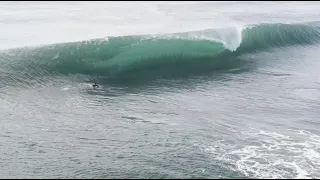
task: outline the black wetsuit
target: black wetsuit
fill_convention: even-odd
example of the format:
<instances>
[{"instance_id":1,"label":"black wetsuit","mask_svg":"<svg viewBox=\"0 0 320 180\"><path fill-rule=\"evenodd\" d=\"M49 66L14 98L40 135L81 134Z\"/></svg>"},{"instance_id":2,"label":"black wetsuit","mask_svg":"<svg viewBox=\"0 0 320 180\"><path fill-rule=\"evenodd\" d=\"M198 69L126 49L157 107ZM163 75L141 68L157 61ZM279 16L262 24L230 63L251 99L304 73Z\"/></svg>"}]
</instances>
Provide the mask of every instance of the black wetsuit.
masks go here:
<instances>
[{"instance_id":1,"label":"black wetsuit","mask_svg":"<svg viewBox=\"0 0 320 180\"><path fill-rule=\"evenodd\" d=\"M95 83L92 85L93 87L94 88L100 87Z\"/></svg>"}]
</instances>

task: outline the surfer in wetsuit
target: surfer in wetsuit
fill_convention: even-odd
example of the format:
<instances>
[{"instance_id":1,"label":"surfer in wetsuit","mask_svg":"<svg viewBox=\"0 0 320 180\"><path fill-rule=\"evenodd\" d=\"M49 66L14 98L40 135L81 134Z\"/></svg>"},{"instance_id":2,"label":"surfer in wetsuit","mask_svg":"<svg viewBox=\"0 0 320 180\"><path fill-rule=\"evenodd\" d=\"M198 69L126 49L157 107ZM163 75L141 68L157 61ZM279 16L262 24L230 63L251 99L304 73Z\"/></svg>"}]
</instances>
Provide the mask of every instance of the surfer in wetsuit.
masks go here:
<instances>
[{"instance_id":1,"label":"surfer in wetsuit","mask_svg":"<svg viewBox=\"0 0 320 180\"><path fill-rule=\"evenodd\" d=\"M92 85L94 89L98 87L99 87L96 83L96 82Z\"/></svg>"}]
</instances>

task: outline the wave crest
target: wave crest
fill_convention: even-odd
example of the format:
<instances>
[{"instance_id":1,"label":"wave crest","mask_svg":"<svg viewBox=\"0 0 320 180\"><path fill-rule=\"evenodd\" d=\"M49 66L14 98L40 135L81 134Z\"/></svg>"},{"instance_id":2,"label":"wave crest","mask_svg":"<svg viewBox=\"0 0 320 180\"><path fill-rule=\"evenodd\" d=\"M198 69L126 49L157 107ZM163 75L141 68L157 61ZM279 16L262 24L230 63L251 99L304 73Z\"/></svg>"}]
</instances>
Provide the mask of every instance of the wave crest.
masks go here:
<instances>
[{"instance_id":1,"label":"wave crest","mask_svg":"<svg viewBox=\"0 0 320 180\"><path fill-rule=\"evenodd\" d=\"M165 76L169 77L179 75L189 75L195 73L208 72L225 69L236 68L243 64L237 57L243 54L266 50L269 48L279 48L287 46L318 43L320 39L320 35L319 26L312 24L260 24L243 28L239 27L220 29L210 29L198 31L159 35L109 37L106 39L95 39L87 41L55 44L40 47L15 49L0 53L0 62L4 71L21 75L28 74L32 77L47 76L54 74L76 74L99 75L108 78L152 78L160 76Z\"/></svg>"}]
</instances>

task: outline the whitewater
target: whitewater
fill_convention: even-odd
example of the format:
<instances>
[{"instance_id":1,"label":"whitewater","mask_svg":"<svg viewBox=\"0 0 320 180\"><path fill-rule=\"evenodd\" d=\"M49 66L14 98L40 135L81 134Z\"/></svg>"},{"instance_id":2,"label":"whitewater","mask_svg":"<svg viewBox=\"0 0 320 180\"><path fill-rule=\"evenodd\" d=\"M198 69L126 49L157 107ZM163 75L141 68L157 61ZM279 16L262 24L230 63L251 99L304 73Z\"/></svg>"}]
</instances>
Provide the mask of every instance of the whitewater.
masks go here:
<instances>
[{"instance_id":1,"label":"whitewater","mask_svg":"<svg viewBox=\"0 0 320 180\"><path fill-rule=\"evenodd\" d=\"M221 178L320 178L320 115L319 111L320 99L320 18L319 13L320 3L316 2L154 2L0 2L0 123L0 173L3 178ZM93 82L99 83L99 88L92 89Z\"/></svg>"}]
</instances>

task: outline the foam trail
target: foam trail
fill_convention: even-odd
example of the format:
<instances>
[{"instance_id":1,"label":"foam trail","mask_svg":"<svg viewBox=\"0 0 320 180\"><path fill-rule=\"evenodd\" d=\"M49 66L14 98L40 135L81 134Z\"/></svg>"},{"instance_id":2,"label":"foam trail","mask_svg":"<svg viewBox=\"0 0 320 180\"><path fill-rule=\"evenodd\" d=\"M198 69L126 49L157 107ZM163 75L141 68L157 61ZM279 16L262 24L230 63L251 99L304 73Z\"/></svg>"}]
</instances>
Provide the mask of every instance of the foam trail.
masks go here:
<instances>
[{"instance_id":1,"label":"foam trail","mask_svg":"<svg viewBox=\"0 0 320 180\"><path fill-rule=\"evenodd\" d=\"M318 170L320 167L320 152L318 152L320 145L320 137L312 133L305 131L303 133L295 131L293 134L295 136L289 136L278 133L254 129L252 128L251 130L242 132L241 137L245 137L251 140L251 143L238 146L231 144L226 141L215 141L212 146L207 146L196 144L195 145L199 147L202 152L212 154L215 159L219 161L226 162L233 165L233 170L241 173L250 178L293 178L297 179L304 178L320 178L320 174Z\"/></svg>"}]
</instances>

